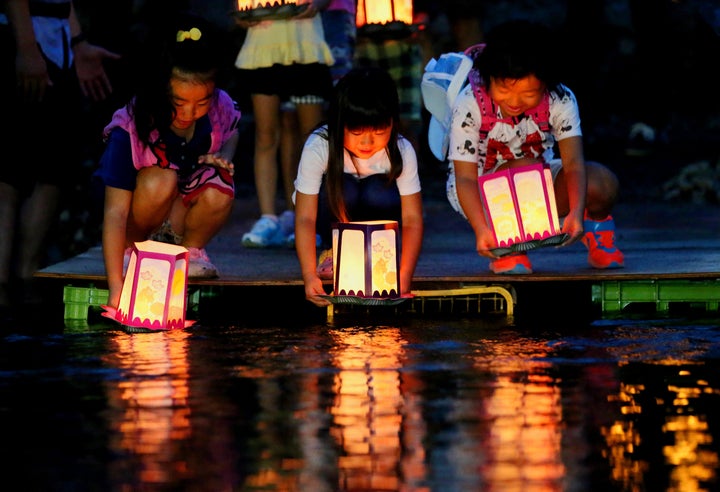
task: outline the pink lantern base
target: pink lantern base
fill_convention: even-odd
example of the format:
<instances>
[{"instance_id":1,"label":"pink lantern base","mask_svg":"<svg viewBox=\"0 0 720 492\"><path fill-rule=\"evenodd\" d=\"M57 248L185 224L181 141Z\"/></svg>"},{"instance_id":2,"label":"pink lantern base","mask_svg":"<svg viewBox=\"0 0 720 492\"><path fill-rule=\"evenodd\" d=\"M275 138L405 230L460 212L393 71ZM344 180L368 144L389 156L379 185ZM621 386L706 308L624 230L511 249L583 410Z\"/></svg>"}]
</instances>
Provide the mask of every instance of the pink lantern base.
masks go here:
<instances>
[{"instance_id":1,"label":"pink lantern base","mask_svg":"<svg viewBox=\"0 0 720 492\"><path fill-rule=\"evenodd\" d=\"M105 310L100 314L103 316L117 322L126 327L137 329L150 332L159 331L169 331L175 329L182 329L190 327L197 322L196 321L190 320L180 320L176 323L170 320L166 325L162 325L158 322L150 323L149 320L142 320L138 318L130 320L127 315L115 308L103 305L101 307Z\"/></svg>"}]
</instances>

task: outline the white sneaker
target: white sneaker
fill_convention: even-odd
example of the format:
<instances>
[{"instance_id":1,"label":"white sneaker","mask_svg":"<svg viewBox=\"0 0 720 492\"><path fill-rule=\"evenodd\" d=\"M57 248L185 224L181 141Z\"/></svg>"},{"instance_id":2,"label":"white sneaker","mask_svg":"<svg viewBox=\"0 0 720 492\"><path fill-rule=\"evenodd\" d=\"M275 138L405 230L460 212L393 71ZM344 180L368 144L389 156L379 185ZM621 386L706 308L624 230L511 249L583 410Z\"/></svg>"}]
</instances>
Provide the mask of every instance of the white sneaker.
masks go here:
<instances>
[{"instance_id":1,"label":"white sneaker","mask_svg":"<svg viewBox=\"0 0 720 492\"><path fill-rule=\"evenodd\" d=\"M285 245L286 237L280 226L279 219L267 216L263 216L254 224L251 230L243 235L242 240L242 245L246 247L255 248L264 248Z\"/></svg>"},{"instance_id":2,"label":"white sneaker","mask_svg":"<svg viewBox=\"0 0 720 492\"><path fill-rule=\"evenodd\" d=\"M193 278L213 278L218 276L218 272L215 266L210 261L205 249L202 249L190 247L188 248L189 254L188 277Z\"/></svg>"}]
</instances>

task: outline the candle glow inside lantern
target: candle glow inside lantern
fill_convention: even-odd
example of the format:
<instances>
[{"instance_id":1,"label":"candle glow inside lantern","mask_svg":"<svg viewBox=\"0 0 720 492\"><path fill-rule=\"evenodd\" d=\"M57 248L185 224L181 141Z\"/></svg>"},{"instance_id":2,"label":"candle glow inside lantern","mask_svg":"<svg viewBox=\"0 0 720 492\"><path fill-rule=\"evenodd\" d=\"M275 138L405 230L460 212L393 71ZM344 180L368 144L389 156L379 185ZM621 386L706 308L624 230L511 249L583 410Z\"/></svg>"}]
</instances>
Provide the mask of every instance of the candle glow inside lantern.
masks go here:
<instances>
[{"instance_id":1,"label":"candle glow inside lantern","mask_svg":"<svg viewBox=\"0 0 720 492\"><path fill-rule=\"evenodd\" d=\"M399 298L401 292L399 282L399 257L397 253L398 235L398 221L377 220L342 223L338 223L333 233L334 292L336 296L354 296L364 298Z\"/></svg>"},{"instance_id":2,"label":"candle glow inside lantern","mask_svg":"<svg viewBox=\"0 0 720 492\"><path fill-rule=\"evenodd\" d=\"M413 23L413 0L357 0L356 26L358 30L358 35L363 36L393 39L405 37L411 34L416 27Z\"/></svg>"},{"instance_id":3,"label":"candle glow inside lantern","mask_svg":"<svg viewBox=\"0 0 720 492\"><path fill-rule=\"evenodd\" d=\"M483 175L478 178L481 196L487 221L493 232L498 247L492 251L499 256L519 251L526 251L537 247L558 244L564 241L568 235L561 233L554 193L552 174L549 166L538 163Z\"/></svg>"},{"instance_id":4,"label":"candle glow inside lantern","mask_svg":"<svg viewBox=\"0 0 720 492\"><path fill-rule=\"evenodd\" d=\"M311 4L311 0L236 0L237 11L234 13L239 19L252 20L273 20L289 18L298 14L304 10Z\"/></svg>"},{"instance_id":5,"label":"candle glow inside lantern","mask_svg":"<svg viewBox=\"0 0 720 492\"><path fill-rule=\"evenodd\" d=\"M117 309L105 306L104 316L114 319L123 325L150 330L169 330L191 326L194 322L185 320L187 297L187 284L189 253L185 247L148 240L133 245L119 303Z\"/></svg>"}]
</instances>

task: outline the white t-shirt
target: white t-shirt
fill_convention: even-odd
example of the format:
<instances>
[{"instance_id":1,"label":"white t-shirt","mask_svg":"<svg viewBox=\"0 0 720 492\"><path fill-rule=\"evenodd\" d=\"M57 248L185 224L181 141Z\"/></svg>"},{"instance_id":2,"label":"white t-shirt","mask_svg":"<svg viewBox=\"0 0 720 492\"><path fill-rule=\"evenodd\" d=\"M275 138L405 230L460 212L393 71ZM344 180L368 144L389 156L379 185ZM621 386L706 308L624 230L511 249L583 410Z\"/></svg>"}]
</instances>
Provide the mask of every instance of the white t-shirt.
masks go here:
<instances>
[{"instance_id":1,"label":"white t-shirt","mask_svg":"<svg viewBox=\"0 0 720 492\"><path fill-rule=\"evenodd\" d=\"M453 110L449 141L448 158L450 162L450 171L453 171L453 160L478 162L478 173L481 174L487 158L487 140L492 139L505 145L509 154L517 158L526 156L523 147L527 136L540 131L536 122L529 116L513 124L498 122L490 130L486 139L481 142L479 133L481 120L480 109L470 84L457 96ZM567 87L562 86L566 93L561 97L555 92L550 92L549 117L550 130L542 133L542 144L544 160L548 163L555 158L553 148L555 142L570 137L582 135L578 105L574 95ZM508 160L500 154L492 158L497 159L491 172Z\"/></svg>"},{"instance_id":2,"label":"white t-shirt","mask_svg":"<svg viewBox=\"0 0 720 492\"><path fill-rule=\"evenodd\" d=\"M329 147L328 141L320 135L318 131L327 131L325 126L309 136L304 146L300 160L295 186L296 191L310 195L319 195L323 177L327 170L328 163ZM399 137L398 144L403 162L403 172L397 177L396 182L400 195L410 195L421 191L416 154L412 144L403 137ZM348 151L344 151L344 172L360 179L372 175L389 173L391 165L389 158L384 148L367 159L356 158L354 164ZM296 197L293 193L293 202Z\"/></svg>"}]
</instances>

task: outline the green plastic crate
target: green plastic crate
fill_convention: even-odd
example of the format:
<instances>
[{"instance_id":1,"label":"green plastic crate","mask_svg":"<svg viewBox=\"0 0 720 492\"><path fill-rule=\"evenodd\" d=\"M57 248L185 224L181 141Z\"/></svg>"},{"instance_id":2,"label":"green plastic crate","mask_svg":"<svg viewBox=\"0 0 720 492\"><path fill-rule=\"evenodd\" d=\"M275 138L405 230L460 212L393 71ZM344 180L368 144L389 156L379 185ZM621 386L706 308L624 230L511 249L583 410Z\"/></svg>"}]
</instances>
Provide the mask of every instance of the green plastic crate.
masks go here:
<instances>
[{"instance_id":1,"label":"green plastic crate","mask_svg":"<svg viewBox=\"0 0 720 492\"><path fill-rule=\"evenodd\" d=\"M64 320L87 320L90 306L98 307L107 304L109 292L107 289L99 289L92 286L86 287L65 286L63 291L64 315Z\"/></svg>"},{"instance_id":2,"label":"green plastic crate","mask_svg":"<svg viewBox=\"0 0 720 492\"><path fill-rule=\"evenodd\" d=\"M658 280L624 281L605 281L600 284L595 284L592 289L593 303L601 304L603 312L620 312L630 305L635 303L654 304L657 312L668 312L672 303L700 305L707 311L717 311L720 304L720 280L715 280Z\"/></svg>"}]
</instances>

